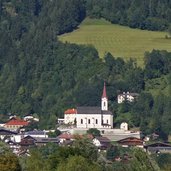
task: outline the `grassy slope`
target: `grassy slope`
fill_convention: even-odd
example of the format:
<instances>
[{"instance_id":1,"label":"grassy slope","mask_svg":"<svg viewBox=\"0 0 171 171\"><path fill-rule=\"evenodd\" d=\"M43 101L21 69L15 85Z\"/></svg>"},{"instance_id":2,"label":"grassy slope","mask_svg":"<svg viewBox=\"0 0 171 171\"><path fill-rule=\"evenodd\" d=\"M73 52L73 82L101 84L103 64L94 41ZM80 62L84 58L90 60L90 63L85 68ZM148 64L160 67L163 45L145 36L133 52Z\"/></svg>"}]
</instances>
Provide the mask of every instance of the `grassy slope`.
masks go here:
<instances>
[{"instance_id":1,"label":"grassy slope","mask_svg":"<svg viewBox=\"0 0 171 171\"><path fill-rule=\"evenodd\" d=\"M89 44L94 45L97 49L99 53L100 57L103 57L106 52L110 52L116 57L123 57L127 59L131 57L137 59L139 65L143 65L143 60L144 52L146 51L150 51L153 49L158 49L162 50L162 49L166 50L171 51L171 39L165 39L166 32L160 32L148 31L136 29L132 29L128 27L117 25L112 24L107 21L103 19L92 19L86 18L81 24L79 28L71 33L69 33L59 36L59 39L64 42L68 41L67 42L79 44Z\"/></svg>"}]
</instances>

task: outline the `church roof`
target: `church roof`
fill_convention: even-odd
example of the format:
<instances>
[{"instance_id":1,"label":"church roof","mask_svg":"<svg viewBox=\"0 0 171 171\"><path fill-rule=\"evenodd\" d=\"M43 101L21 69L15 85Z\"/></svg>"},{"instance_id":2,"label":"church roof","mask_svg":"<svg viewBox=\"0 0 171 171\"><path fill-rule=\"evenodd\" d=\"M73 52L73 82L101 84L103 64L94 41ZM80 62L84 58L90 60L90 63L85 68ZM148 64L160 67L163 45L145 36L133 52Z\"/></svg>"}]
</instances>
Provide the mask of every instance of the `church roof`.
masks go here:
<instances>
[{"instance_id":1,"label":"church roof","mask_svg":"<svg viewBox=\"0 0 171 171\"><path fill-rule=\"evenodd\" d=\"M103 91L102 98L107 98L106 89L106 85L104 81L104 84Z\"/></svg>"},{"instance_id":2,"label":"church roof","mask_svg":"<svg viewBox=\"0 0 171 171\"><path fill-rule=\"evenodd\" d=\"M108 114L112 115L112 112L110 111L103 111L102 112L101 107L77 107L77 114Z\"/></svg>"}]
</instances>

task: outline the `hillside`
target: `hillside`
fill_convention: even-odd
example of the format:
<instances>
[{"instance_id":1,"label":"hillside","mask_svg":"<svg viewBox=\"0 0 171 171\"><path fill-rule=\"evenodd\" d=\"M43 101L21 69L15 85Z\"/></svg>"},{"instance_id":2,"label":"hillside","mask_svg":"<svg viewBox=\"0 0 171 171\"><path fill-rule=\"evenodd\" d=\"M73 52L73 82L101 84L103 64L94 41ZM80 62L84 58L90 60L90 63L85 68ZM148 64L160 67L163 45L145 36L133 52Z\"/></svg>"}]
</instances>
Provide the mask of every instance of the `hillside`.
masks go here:
<instances>
[{"instance_id":1,"label":"hillside","mask_svg":"<svg viewBox=\"0 0 171 171\"><path fill-rule=\"evenodd\" d=\"M78 29L70 33L62 34L64 35L59 36L59 40L64 41L62 42L67 42L79 44L92 45L98 50L100 57L104 57L104 56L106 52L110 52L113 56L118 57L122 57L127 60L131 57L137 59L137 61L139 65L143 65L143 61L144 53L147 51L152 51L153 49L166 50L171 51L171 39L165 39L166 32L149 31L137 29L132 29L128 27L112 24L109 22L103 19L94 19L86 18L80 25Z\"/></svg>"},{"instance_id":2,"label":"hillside","mask_svg":"<svg viewBox=\"0 0 171 171\"><path fill-rule=\"evenodd\" d=\"M124 58L128 60L127 49L136 54L130 55L137 58L140 65L142 65L142 57L137 54L136 49L141 50L142 47L147 49L155 45L155 48L162 49L169 48L170 40L164 39L165 33L159 32L149 32L111 24L104 20L86 20L82 22L87 14L84 1L78 0L38 1L13 1L3 0L0 4L0 12L1 16L0 21L0 94L0 122L7 120L8 114L12 113L22 117L27 114L34 114L40 118L39 128L54 128L58 117L61 117L66 109L81 106L99 106L102 88L105 80L106 83L110 109L114 114L116 125L125 120L116 119L122 114L130 114L130 122L147 134L156 131L161 134L164 132L167 135L171 134L171 129L169 120L171 108L170 97L166 95L170 92L169 87L171 83L170 69L171 63L171 53L163 50L155 50L145 54L145 63L143 68L137 67L135 63L131 60L125 61L121 58L115 58L118 56L127 56ZM91 46L79 45L67 43L62 43L56 37L64 33L71 32L63 36L81 33L83 29L90 29L88 34L78 35L77 39L84 37L93 41L94 37L99 36L95 43L102 47L108 47L114 51L113 55L106 53L103 59L99 57L97 50ZM124 91L135 92L140 94L139 99L135 104L129 104L117 105L117 94ZM124 54L118 54L116 46ZM163 79L168 75L167 80ZM160 88L161 86L163 90L161 93ZM160 123L157 116L160 116ZM102 33L106 33L104 37ZM167 82L167 86L163 86ZM108 38L110 41L106 42Z\"/></svg>"}]
</instances>

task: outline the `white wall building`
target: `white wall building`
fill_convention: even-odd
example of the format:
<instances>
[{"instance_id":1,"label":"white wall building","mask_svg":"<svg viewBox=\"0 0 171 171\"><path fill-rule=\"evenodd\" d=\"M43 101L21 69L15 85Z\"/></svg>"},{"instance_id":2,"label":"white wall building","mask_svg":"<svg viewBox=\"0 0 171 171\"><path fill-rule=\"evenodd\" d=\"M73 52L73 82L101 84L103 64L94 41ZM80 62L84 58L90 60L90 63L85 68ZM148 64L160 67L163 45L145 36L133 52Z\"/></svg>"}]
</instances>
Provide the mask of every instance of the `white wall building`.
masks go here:
<instances>
[{"instance_id":1,"label":"white wall building","mask_svg":"<svg viewBox=\"0 0 171 171\"><path fill-rule=\"evenodd\" d=\"M121 130L128 131L128 124L126 122L122 122L124 123L121 123L120 128Z\"/></svg>"},{"instance_id":2,"label":"white wall building","mask_svg":"<svg viewBox=\"0 0 171 171\"><path fill-rule=\"evenodd\" d=\"M101 107L77 107L76 122L76 127L79 128L98 128L96 129L103 128L109 128L109 129L113 128L113 116L112 112L108 110L108 99L106 93L106 87L104 83L104 85L103 92L101 100Z\"/></svg>"},{"instance_id":3,"label":"white wall building","mask_svg":"<svg viewBox=\"0 0 171 171\"><path fill-rule=\"evenodd\" d=\"M77 110L73 108L74 109L69 109L65 111L64 116L64 123L67 124L75 124L73 123L77 120L76 119Z\"/></svg>"},{"instance_id":4,"label":"white wall building","mask_svg":"<svg viewBox=\"0 0 171 171\"><path fill-rule=\"evenodd\" d=\"M125 101L132 102L137 98L139 94L137 93L132 93L126 92L128 93L123 92L123 93L118 95L117 98L117 100L119 104L124 102Z\"/></svg>"},{"instance_id":5,"label":"white wall building","mask_svg":"<svg viewBox=\"0 0 171 171\"><path fill-rule=\"evenodd\" d=\"M77 109L69 109L65 111L64 116L64 123L67 124L76 124L76 128L87 128L85 129L94 128L98 128L96 129L105 128L109 129L113 128L113 116L112 112L108 110L108 99L106 93L106 87L104 83L104 85L103 92L101 100L101 107L77 107ZM62 119L63 122L63 119L59 118L58 121L59 124Z\"/></svg>"}]
</instances>

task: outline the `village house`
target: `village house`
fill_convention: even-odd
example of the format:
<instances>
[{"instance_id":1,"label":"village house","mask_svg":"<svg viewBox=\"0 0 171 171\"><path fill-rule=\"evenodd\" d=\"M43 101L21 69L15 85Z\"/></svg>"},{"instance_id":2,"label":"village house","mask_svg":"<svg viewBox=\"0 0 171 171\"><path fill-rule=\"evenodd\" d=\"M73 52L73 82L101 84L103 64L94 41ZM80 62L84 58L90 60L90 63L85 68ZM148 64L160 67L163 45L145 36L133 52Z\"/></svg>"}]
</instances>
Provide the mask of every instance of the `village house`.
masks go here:
<instances>
[{"instance_id":1,"label":"village house","mask_svg":"<svg viewBox=\"0 0 171 171\"><path fill-rule=\"evenodd\" d=\"M22 149L27 149L34 146L43 146L49 143L52 143L59 144L60 140L59 142L59 138L44 138L36 137L32 137L28 135L28 136L25 137L20 140L22 141L18 144L20 145Z\"/></svg>"},{"instance_id":2,"label":"village house","mask_svg":"<svg viewBox=\"0 0 171 171\"><path fill-rule=\"evenodd\" d=\"M8 138L8 139L12 137L13 135L17 135L17 132L8 130L3 128L1 128L0 131L0 140L4 141L4 140Z\"/></svg>"},{"instance_id":3,"label":"village house","mask_svg":"<svg viewBox=\"0 0 171 171\"><path fill-rule=\"evenodd\" d=\"M6 129L13 130L18 130L18 129L28 125L30 123L28 122L23 120L16 117L11 118L9 121L6 122L4 126Z\"/></svg>"},{"instance_id":4,"label":"village house","mask_svg":"<svg viewBox=\"0 0 171 171\"><path fill-rule=\"evenodd\" d=\"M122 139L118 141L117 141L119 145L121 145L123 147L133 147L131 146L143 148L144 147L144 143L142 139L134 137L129 137L127 138Z\"/></svg>"},{"instance_id":5,"label":"village house","mask_svg":"<svg viewBox=\"0 0 171 171\"><path fill-rule=\"evenodd\" d=\"M132 93L126 92L128 93L123 92L123 93L118 95L117 98L118 104L125 102L123 101L131 102L135 101L135 99L140 95L137 93Z\"/></svg>"},{"instance_id":6,"label":"village house","mask_svg":"<svg viewBox=\"0 0 171 171\"><path fill-rule=\"evenodd\" d=\"M69 109L64 112L64 123L67 124L75 124L76 120L76 118L77 110L73 108L74 109Z\"/></svg>"},{"instance_id":7,"label":"village house","mask_svg":"<svg viewBox=\"0 0 171 171\"><path fill-rule=\"evenodd\" d=\"M171 153L171 144L167 143L160 142L156 142L151 144L145 145L145 148L148 153Z\"/></svg>"},{"instance_id":8,"label":"village house","mask_svg":"<svg viewBox=\"0 0 171 171\"><path fill-rule=\"evenodd\" d=\"M97 138L96 136L93 140L93 144L97 147L98 147L98 149L102 150L106 150L109 146L110 148L111 142L107 137L103 137L99 136Z\"/></svg>"}]
</instances>

